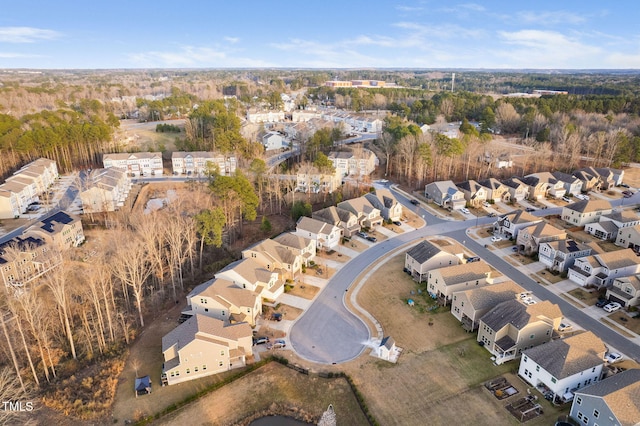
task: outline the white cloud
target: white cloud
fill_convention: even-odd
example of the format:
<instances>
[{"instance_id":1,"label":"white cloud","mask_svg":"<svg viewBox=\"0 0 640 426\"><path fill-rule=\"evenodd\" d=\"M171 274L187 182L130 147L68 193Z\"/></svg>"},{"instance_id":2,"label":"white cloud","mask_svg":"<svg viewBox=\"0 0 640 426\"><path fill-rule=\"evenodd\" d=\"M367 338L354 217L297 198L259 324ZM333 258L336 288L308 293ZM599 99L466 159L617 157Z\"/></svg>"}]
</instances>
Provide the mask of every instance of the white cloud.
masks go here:
<instances>
[{"instance_id":1,"label":"white cloud","mask_svg":"<svg viewBox=\"0 0 640 426\"><path fill-rule=\"evenodd\" d=\"M400 11L403 12L418 12L424 10L424 8L423 7L415 6L397 5L395 8Z\"/></svg>"},{"instance_id":2,"label":"white cloud","mask_svg":"<svg viewBox=\"0 0 640 426\"><path fill-rule=\"evenodd\" d=\"M526 24L550 25L563 24L577 25L585 23L588 19L585 16L570 12L562 11L522 11L517 13L516 12L516 17L519 22Z\"/></svg>"},{"instance_id":3,"label":"white cloud","mask_svg":"<svg viewBox=\"0 0 640 426\"><path fill-rule=\"evenodd\" d=\"M11 52L0 52L0 58L8 59L21 58L41 58L45 56L32 54L27 54Z\"/></svg>"},{"instance_id":4,"label":"white cloud","mask_svg":"<svg viewBox=\"0 0 640 426\"><path fill-rule=\"evenodd\" d=\"M129 54L128 57L136 66L145 67L254 67L269 67L274 66L273 64L260 60L234 56L235 52L217 48L194 46L182 46L174 51L152 51L139 53Z\"/></svg>"},{"instance_id":5,"label":"white cloud","mask_svg":"<svg viewBox=\"0 0 640 426\"><path fill-rule=\"evenodd\" d=\"M60 37L62 33L52 30L28 27L0 27L0 42L11 43L32 43L41 40L52 40Z\"/></svg>"},{"instance_id":6,"label":"white cloud","mask_svg":"<svg viewBox=\"0 0 640 426\"><path fill-rule=\"evenodd\" d=\"M234 44L239 42L240 40L241 39L237 37L233 37L227 36L228 37L224 37L224 40L230 43Z\"/></svg>"}]
</instances>

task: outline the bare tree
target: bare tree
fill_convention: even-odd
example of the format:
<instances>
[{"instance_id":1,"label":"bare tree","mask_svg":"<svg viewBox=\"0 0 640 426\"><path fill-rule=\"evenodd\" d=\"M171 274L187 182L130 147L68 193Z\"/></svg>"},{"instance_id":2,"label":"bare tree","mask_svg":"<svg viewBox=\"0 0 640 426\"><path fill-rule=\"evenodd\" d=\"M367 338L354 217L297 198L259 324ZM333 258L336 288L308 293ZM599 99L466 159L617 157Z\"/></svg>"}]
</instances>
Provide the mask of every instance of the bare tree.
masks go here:
<instances>
[{"instance_id":1,"label":"bare tree","mask_svg":"<svg viewBox=\"0 0 640 426\"><path fill-rule=\"evenodd\" d=\"M145 251L144 243L138 238L130 237L127 241L120 245L119 249L115 254L111 261L112 273L126 286L130 288L134 296L139 316L140 325L144 328L143 307L144 286L151 273L151 269Z\"/></svg>"},{"instance_id":2,"label":"bare tree","mask_svg":"<svg viewBox=\"0 0 640 426\"><path fill-rule=\"evenodd\" d=\"M76 359L77 357L72 329L71 328L69 303L68 298L70 294L67 284L68 273L67 275L65 260L59 267L45 275L44 282L51 292L61 315L62 324L69 344L71 353L73 358Z\"/></svg>"}]
</instances>

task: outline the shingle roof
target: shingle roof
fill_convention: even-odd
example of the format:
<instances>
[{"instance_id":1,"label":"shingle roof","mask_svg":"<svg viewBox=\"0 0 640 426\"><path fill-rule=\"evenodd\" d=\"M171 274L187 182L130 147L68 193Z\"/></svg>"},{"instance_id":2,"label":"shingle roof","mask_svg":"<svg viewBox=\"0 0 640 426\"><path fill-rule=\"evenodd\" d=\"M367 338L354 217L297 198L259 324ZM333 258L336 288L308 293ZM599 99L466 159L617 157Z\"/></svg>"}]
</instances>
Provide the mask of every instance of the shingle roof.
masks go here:
<instances>
[{"instance_id":1,"label":"shingle roof","mask_svg":"<svg viewBox=\"0 0 640 426\"><path fill-rule=\"evenodd\" d=\"M304 230L309 231L315 234L325 234L327 235L331 233L334 226L322 221L304 216L302 216L297 223L297 228Z\"/></svg>"},{"instance_id":2,"label":"shingle roof","mask_svg":"<svg viewBox=\"0 0 640 426\"><path fill-rule=\"evenodd\" d=\"M500 303L493 309L485 314L480 320L495 331L502 329L506 324L511 324L517 329L521 329L528 324L539 319L545 319L552 320L563 316L558 306L548 301L544 301L531 305L527 306L521 303L517 300L511 300Z\"/></svg>"},{"instance_id":3,"label":"shingle roof","mask_svg":"<svg viewBox=\"0 0 640 426\"><path fill-rule=\"evenodd\" d=\"M500 218L509 218L510 222L516 224L525 223L538 222L542 220L542 219L531 214L523 210L519 209L514 211L513 211L500 216Z\"/></svg>"},{"instance_id":4,"label":"shingle roof","mask_svg":"<svg viewBox=\"0 0 640 426\"><path fill-rule=\"evenodd\" d=\"M594 255L602 265L607 267L610 270L638 264L638 258L635 254L632 249L628 248L627 249L619 250L611 252L607 252L595 255Z\"/></svg>"},{"instance_id":5,"label":"shingle roof","mask_svg":"<svg viewBox=\"0 0 640 426\"><path fill-rule=\"evenodd\" d=\"M217 337L228 340L237 341L238 339L252 335L252 331L251 326L247 323L242 323L227 325L220 320L202 315L196 314L162 337L162 351L165 351L174 345L177 345L177 350L179 350L195 339L210 341ZM216 341L216 343L225 345L226 342Z\"/></svg>"},{"instance_id":6,"label":"shingle roof","mask_svg":"<svg viewBox=\"0 0 640 426\"><path fill-rule=\"evenodd\" d=\"M494 190L504 185L503 183L498 180L494 178L490 178L485 180L479 181L479 184L484 187L489 189Z\"/></svg>"},{"instance_id":7,"label":"shingle roof","mask_svg":"<svg viewBox=\"0 0 640 426\"><path fill-rule=\"evenodd\" d=\"M637 425L640 418L640 369L630 369L614 375L592 385L575 392L578 395L589 395L602 398L620 423L621 426L630 426Z\"/></svg>"},{"instance_id":8,"label":"shingle roof","mask_svg":"<svg viewBox=\"0 0 640 426\"><path fill-rule=\"evenodd\" d=\"M281 234L274 238L275 241L285 246L301 250L309 246L311 242L311 240L307 238L294 234L290 232L286 232Z\"/></svg>"},{"instance_id":9,"label":"shingle roof","mask_svg":"<svg viewBox=\"0 0 640 426\"><path fill-rule=\"evenodd\" d=\"M441 251L439 247L437 247L427 240L423 240L418 244L413 247L407 251L407 255L408 255L416 261L421 264L425 262L430 259Z\"/></svg>"},{"instance_id":10,"label":"shingle roof","mask_svg":"<svg viewBox=\"0 0 640 426\"><path fill-rule=\"evenodd\" d=\"M484 261L469 263L449 266L437 269L438 273L442 276L445 285L452 285L465 282L487 278L491 270L490 266Z\"/></svg>"},{"instance_id":11,"label":"shingle roof","mask_svg":"<svg viewBox=\"0 0 640 426\"><path fill-rule=\"evenodd\" d=\"M463 291L466 295L474 310L483 310L497 305L502 302L515 299L515 295L526 290L512 281L504 281L506 282Z\"/></svg>"},{"instance_id":12,"label":"shingle roof","mask_svg":"<svg viewBox=\"0 0 640 426\"><path fill-rule=\"evenodd\" d=\"M564 253L571 253L579 251L590 249L588 245L576 242L575 240L557 240L555 241L546 242L543 244L548 244L552 248L557 251Z\"/></svg>"},{"instance_id":13,"label":"shingle roof","mask_svg":"<svg viewBox=\"0 0 640 426\"><path fill-rule=\"evenodd\" d=\"M557 379L562 379L603 364L603 358L606 351L606 347L602 340L590 331L585 331L566 338L557 340L525 350L524 353L537 364Z\"/></svg>"},{"instance_id":14,"label":"shingle roof","mask_svg":"<svg viewBox=\"0 0 640 426\"><path fill-rule=\"evenodd\" d=\"M543 221L526 228L525 228L530 235L534 237L540 238L556 236L562 234L566 234L566 232L554 226Z\"/></svg>"},{"instance_id":15,"label":"shingle roof","mask_svg":"<svg viewBox=\"0 0 640 426\"><path fill-rule=\"evenodd\" d=\"M583 213L594 212L598 211L611 210L612 207L609 201L603 200L582 200L565 206L565 208L578 212Z\"/></svg>"},{"instance_id":16,"label":"shingle roof","mask_svg":"<svg viewBox=\"0 0 640 426\"><path fill-rule=\"evenodd\" d=\"M237 307L241 307L254 306L256 299L260 295L250 290L239 287L229 280L222 278L215 278L195 287L188 295L189 298L201 296L212 298L223 304L229 305L229 303Z\"/></svg>"},{"instance_id":17,"label":"shingle roof","mask_svg":"<svg viewBox=\"0 0 640 426\"><path fill-rule=\"evenodd\" d=\"M49 233L53 233L60 230L63 225L66 225L78 220L78 219L74 217L63 211L59 211L43 219L38 223L33 225Z\"/></svg>"}]
</instances>

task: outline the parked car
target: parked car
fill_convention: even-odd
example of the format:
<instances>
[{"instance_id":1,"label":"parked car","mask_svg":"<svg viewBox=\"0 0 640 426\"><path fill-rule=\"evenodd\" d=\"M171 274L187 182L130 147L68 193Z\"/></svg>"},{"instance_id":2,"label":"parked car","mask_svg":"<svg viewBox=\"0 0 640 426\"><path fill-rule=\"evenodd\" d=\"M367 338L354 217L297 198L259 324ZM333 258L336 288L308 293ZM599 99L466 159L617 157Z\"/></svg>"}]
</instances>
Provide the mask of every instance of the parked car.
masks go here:
<instances>
[{"instance_id":1,"label":"parked car","mask_svg":"<svg viewBox=\"0 0 640 426\"><path fill-rule=\"evenodd\" d=\"M564 197L563 195L562 200L566 202L571 202L571 199L569 197L565 196Z\"/></svg>"},{"instance_id":2,"label":"parked car","mask_svg":"<svg viewBox=\"0 0 640 426\"><path fill-rule=\"evenodd\" d=\"M476 256L472 256L474 257L470 257L467 259L467 263L471 263L480 261L480 257Z\"/></svg>"},{"instance_id":3,"label":"parked car","mask_svg":"<svg viewBox=\"0 0 640 426\"><path fill-rule=\"evenodd\" d=\"M372 236L366 236L366 238L368 241L375 242L377 241L377 238Z\"/></svg>"},{"instance_id":4,"label":"parked car","mask_svg":"<svg viewBox=\"0 0 640 426\"><path fill-rule=\"evenodd\" d=\"M393 221L393 224L397 226L401 226L403 224L399 221Z\"/></svg>"},{"instance_id":5,"label":"parked car","mask_svg":"<svg viewBox=\"0 0 640 426\"><path fill-rule=\"evenodd\" d=\"M256 345L265 344L269 342L269 338L267 337L254 337L253 339L253 343L254 347Z\"/></svg>"},{"instance_id":6,"label":"parked car","mask_svg":"<svg viewBox=\"0 0 640 426\"><path fill-rule=\"evenodd\" d=\"M537 209L532 207L528 207L524 210L527 212L532 212L536 210Z\"/></svg>"},{"instance_id":7,"label":"parked car","mask_svg":"<svg viewBox=\"0 0 640 426\"><path fill-rule=\"evenodd\" d=\"M620 309L622 307L620 303L616 302L611 302L603 307L603 309L607 312L611 313L616 311Z\"/></svg>"},{"instance_id":8,"label":"parked car","mask_svg":"<svg viewBox=\"0 0 640 426\"><path fill-rule=\"evenodd\" d=\"M415 199L411 199L410 202L411 204L415 205L419 205L420 202L419 201Z\"/></svg>"},{"instance_id":9,"label":"parked car","mask_svg":"<svg viewBox=\"0 0 640 426\"><path fill-rule=\"evenodd\" d=\"M596 307L602 308L608 304L609 304L609 300L600 298L602 299L598 299L598 300L595 304Z\"/></svg>"},{"instance_id":10,"label":"parked car","mask_svg":"<svg viewBox=\"0 0 640 426\"><path fill-rule=\"evenodd\" d=\"M492 205L488 202L486 201L481 204L485 207L489 207Z\"/></svg>"},{"instance_id":11,"label":"parked car","mask_svg":"<svg viewBox=\"0 0 640 426\"><path fill-rule=\"evenodd\" d=\"M273 349L277 349L286 347L286 342L282 339L276 339L271 347Z\"/></svg>"},{"instance_id":12,"label":"parked car","mask_svg":"<svg viewBox=\"0 0 640 426\"><path fill-rule=\"evenodd\" d=\"M518 252L518 246L513 246L512 249L513 252Z\"/></svg>"},{"instance_id":13,"label":"parked car","mask_svg":"<svg viewBox=\"0 0 640 426\"><path fill-rule=\"evenodd\" d=\"M367 238L367 234L363 232L360 231L356 233L356 235L362 238Z\"/></svg>"},{"instance_id":14,"label":"parked car","mask_svg":"<svg viewBox=\"0 0 640 426\"><path fill-rule=\"evenodd\" d=\"M626 188L630 188L630 186L629 185L625 183L622 183L618 186Z\"/></svg>"},{"instance_id":15,"label":"parked car","mask_svg":"<svg viewBox=\"0 0 640 426\"><path fill-rule=\"evenodd\" d=\"M610 352L605 357L604 361L610 364L612 364L622 360L622 355L618 354L620 353Z\"/></svg>"},{"instance_id":16,"label":"parked car","mask_svg":"<svg viewBox=\"0 0 640 426\"><path fill-rule=\"evenodd\" d=\"M572 325L565 323L561 323L558 328L558 331L562 332L569 331L573 329Z\"/></svg>"},{"instance_id":17,"label":"parked car","mask_svg":"<svg viewBox=\"0 0 640 426\"><path fill-rule=\"evenodd\" d=\"M523 303L527 305L532 305L538 302L535 301L535 300L530 297L523 300Z\"/></svg>"},{"instance_id":18,"label":"parked car","mask_svg":"<svg viewBox=\"0 0 640 426\"><path fill-rule=\"evenodd\" d=\"M491 242L497 242L502 240L502 237L498 236L494 236L490 238Z\"/></svg>"},{"instance_id":19,"label":"parked car","mask_svg":"<svg viewBox=\"0 0 640 426\"><path fill-rule=\"evenodd\" d=\"M492 212L488 214L488 217L496 217L496 213Z\"/></svg>"},{"instance_id":20,"label":"parked car","mask_svg":"<svg viewBox=\"0 0 640 426\"><path fill-rule=\"evenodd\" d=\"M463 208L460 209L460 213L461 212L465 214L469 214L471 212L468 209L463 207Z\"/></svg>"},{"instance_id":21,"label":"parked car","mask_svg":"<svg viewBox=\"0 0 640 426\"><path fill-rule=\"evenodd\" d=\"M272 313L270 317L271 320L274 321L281 321L283 316L282 313Z\"/></svg>"}]
</instances>

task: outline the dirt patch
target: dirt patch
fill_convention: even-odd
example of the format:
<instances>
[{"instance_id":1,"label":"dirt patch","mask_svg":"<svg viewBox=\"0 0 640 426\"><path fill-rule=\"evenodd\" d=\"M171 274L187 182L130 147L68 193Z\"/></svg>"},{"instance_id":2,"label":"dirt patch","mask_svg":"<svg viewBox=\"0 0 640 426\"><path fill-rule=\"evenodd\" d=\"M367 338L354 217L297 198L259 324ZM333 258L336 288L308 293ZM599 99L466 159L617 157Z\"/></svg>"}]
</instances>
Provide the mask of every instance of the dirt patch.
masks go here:
<instances>
[{"instance_id":1,"label":"dirt patch","mask_svg":"<svg viewBox=\"0 0 640 426\"><path fill-rule=\"evenodd\" d=\"M301 297L310 300L314 299L316 295L320 289L315 286L307 284L296 284L298 285L289 286L285 287L285 292L291 295Z\"/></svg>"},{"instance_id":2,"label":"dirt patch","mask_svg":"<svg viewBox=\"0 0 640 426\"><path fill-rule=\"evenodd\" d=\"M263 311L265 318L269 318L272 313L282 313L283 319L288 320L295 320L302 313L301 309L285 304L280 303L274 308L269 308Z\"/></svg>"},{"instance_id":3,"label":"dirt patch","mask_svg":"<svg viewBox=\"0 0 640 426\"><path fill-rule=\"evenodd\" d=\"M599 292L594 290L592 291L588 291L581 288L575 288L567 293L579 300L583 303L588 306L594 305L601 296Z\"/></svg>"},{"instance_id":4,"label":"dirt patch","mask_svg":"<svg viewBox=\"0 0 640 426\"><path fill-rule=\"evenodd\" d=\"M334 268L329 267L325 264L319 262L318 261L314 267L307 267L305 273L307 275L316 277L324 279L328 279L332 277L336 272Z\"/></svg>"},{"instance_id":5,"label":"dirt patch","mask_svg":"<svg viewBox=\"0 0 640 426\"><path fill-rule=\"evenodd\" d=\"M324 259L339 262L345 263L352 259L350 257L336 251L333 251L329 253L323 251L316 253L316 260L319 259Z\"/></svg>"},{"instance_id":6,"label":"dirt patch","mask_svg":"<svg viewBox=\"0 0 640 426\"><path fill-rule=\"evenodd\" d=\"M632 331L636 334L640 334L640 317L631 318L630 316L623 312L617 312L610 315L609 319L628 330Z\"/></svg>"}]
</instances>

